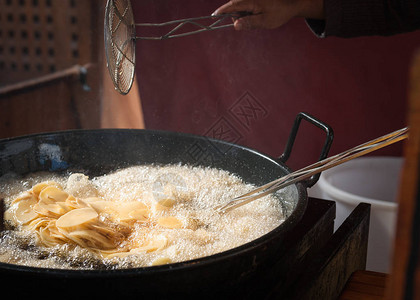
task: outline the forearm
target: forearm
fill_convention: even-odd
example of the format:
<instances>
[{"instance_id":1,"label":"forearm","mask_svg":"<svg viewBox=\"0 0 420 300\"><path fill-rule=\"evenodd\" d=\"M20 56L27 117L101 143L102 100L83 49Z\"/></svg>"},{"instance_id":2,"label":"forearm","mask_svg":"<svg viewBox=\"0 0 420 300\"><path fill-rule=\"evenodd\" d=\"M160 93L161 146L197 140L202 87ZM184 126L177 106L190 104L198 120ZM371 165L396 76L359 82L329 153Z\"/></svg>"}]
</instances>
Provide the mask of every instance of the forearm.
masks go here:
<instances>
[{"instance_id":1,"label":"forearm","mask_svg":"<svg viewBox=\"0 0 420 300\"><path fill-rule=\"evenodd\" d=\"M325 18L324 0L299 0L295 2L298 7L298 13L295 17L301 17L315 19L321 20Z\"/></svg>"},{"instance_id":2,"label":"forearm","mask_svg":"<svg viewBox=\"0 0 420 300\"><path fill-rule=\"evenodd\" d=\"M279 27L286 23L291 19L295 17L301 17L319 19L324 18L323 0L230 0L230 1L218 8L214 13L215 15L219 14L236 12L241 11L246 11L251 13L251 15L237 19L234 23L235 29L240 30L244 29L263 28L269 29Z\"/></svg>"},{"instance_id":3,"label":"forearm","mask_svg":"<svg viewBox=\"0 0 420 300\"><path fill-rule=\"evenodd\" d=\"M383 36L412 31L420 28L420 1L416 0L390 0L386 1L380 0L355 0L351 1L347 0L324 0L324 9L325 21L322 23L309 18L308 23L311 27L318 35L323 36L355 37L359 36L376 35L383 35Z\"/></svg>"},{"instance_id":4,"label":"forearm","mask_svg":"<svg viewBox=\"0 0 420 300\"><path fill-rule=\"evenodd\" d=\"M328 36L351 37L371 35L390 35L420 29L420 0L231 0L216 10L215 14L243 11L251 12L252 15L235 20L234 25L237 30L257 28L276 28L283 25L293 18L298 17L306 18L309 25L317 35L323 37Z\"/></svg>"}]
</instances>

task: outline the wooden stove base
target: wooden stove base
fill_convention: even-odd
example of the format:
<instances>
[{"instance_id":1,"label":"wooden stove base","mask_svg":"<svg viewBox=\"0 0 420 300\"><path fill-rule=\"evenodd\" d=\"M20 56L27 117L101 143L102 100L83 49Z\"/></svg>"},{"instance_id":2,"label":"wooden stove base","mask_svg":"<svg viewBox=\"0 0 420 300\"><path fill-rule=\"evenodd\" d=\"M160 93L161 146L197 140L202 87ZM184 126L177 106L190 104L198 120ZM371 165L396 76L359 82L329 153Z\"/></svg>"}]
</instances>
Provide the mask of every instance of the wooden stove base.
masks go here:
<instances>
[{"instance_id":1,"label":"wooden stove base","mask_svg":"<svg viewBox=\"0 0 420 300\"><path fill-rule=\"evenodd\" d=\"M293 261L294 267L289 269L286 280L280 280L265 299L337 299L351 276L356 270L365 270L366 264L370 211L370 205L363 203L358 205L337 231L333 234L333 221L331 224L331 213L335 219L335 202L311 198L309 202L307 212L301 223L303 235L298 243L290 248L291 252L303 250L308 239L312 239L311 244L303 256ZM321 215L316 215L322 211Z\"/></svg>"},{"instance_id":2,"label":"wooden stove base","mask_svg":"<svg viewBox=\"0 0 420 300\"><path fill-rule=\"evenodd\" d=\"M371 271L362 271L360 270L353 273L346 285L339 298L339 300L383 300L385 296L385 291L386 283L388 275L384 273L375 272Z\"/></svg>"}]
</instances>

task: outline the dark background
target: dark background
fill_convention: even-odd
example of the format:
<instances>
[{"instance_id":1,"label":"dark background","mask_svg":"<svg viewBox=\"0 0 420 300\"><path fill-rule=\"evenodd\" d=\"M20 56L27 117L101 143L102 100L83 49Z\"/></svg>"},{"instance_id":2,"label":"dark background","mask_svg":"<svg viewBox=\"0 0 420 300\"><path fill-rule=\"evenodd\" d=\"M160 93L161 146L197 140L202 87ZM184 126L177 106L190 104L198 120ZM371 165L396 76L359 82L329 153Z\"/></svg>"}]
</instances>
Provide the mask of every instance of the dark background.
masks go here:
<instances>
[{"instance_id":1,"label":"dark background","mask_svg":"<svg viewBox=\"0 0 420 300\"><path fill-rule=\"evenodd\" d=\"M162 41L137 41L136 69L146 128L177 131L211 136L244 145L273 156L278 156L282 153L294 119L298 112L305 111L327 123L334 129L335 137L330 154L334 154L403 127L407 124L406 115L409 65L414 52L420 45L420 31L389 37L367 37L348 39L329 37L322 40L313 34L303 19L295 19L279 29L238 32L230 28ZM209 15L225 1L185 0L173 1L144 0L132 2L136 22L162 22L178 19ZM318 129L304 123L293 152L288 164L295 168L314 162L318 158L324 139L324 133ZM379 151L374 155L402 155L402 142ZM137 36L151 33L137 28Z\"/></svg>"}]
</instances>

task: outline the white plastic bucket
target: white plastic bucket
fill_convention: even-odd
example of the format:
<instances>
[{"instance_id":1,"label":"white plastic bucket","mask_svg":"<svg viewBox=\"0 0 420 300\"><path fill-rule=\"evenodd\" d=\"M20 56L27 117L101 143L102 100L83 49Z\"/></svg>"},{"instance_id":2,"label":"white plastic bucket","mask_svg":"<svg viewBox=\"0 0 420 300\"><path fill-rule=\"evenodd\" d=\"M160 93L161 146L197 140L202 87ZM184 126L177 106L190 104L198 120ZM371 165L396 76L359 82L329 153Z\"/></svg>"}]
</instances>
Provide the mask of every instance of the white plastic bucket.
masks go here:
<instances>
[{"instance_id":1,"label":"white plastic bucket","mask_svg":"<svg viewBox=\"0 0 420 300\"><path fill-rule=\"evenodd\" d=\"M367 270L389 273L390 269L390 263L396 224L397 212L397 201L401 170L403 161L402 157L361 157L347 162L323 172L317 184L321 198L336 201L336 212L335 229L337 229L357 205L362 202L371 204L370 226L369 233L367 263Z\"/></svg>"}]
</instances>

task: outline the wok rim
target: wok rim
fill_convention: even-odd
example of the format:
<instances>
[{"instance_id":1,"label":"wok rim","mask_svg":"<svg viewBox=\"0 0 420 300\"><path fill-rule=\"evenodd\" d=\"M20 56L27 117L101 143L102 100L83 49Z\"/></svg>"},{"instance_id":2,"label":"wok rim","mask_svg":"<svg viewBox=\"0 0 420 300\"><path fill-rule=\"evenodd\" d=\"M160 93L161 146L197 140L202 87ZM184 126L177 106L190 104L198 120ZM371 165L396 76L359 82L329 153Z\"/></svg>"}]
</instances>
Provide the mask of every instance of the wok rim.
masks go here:
<instances>
[{"instance_id":1,"label":"wok rim","mask_svg":"<svg viewBox=\"0 0 420 300\"><path fill-rule=\"evenodd\" d=\"M35 273L43 275L52 275L64 278L103 278L119 276L128 277L143 274L175 272L187 269L204 267L204 266L220 262L227 261L234 257L254 251L265 244L278 240L282 240L285 237L277 238L281 233L285 233L296 225L304 214L306 210L308 199L307 187L302 181L294 184L297 190L298 198L296 205L290 216L285 219L281 224L272 230L258 238L234 248L211 255L190 260L163 265L105 270L103 269L60 269L29 266L0 262L0 269L28 273ZM174 131L147 129L105 128L99 129L75 129L37 133L0 139L0 145L8 142L34 138L76 133L79 134L108 132L109 133L119 132L130 133L139 133L143 132L160 135L182 136L184 137L211 141L240 149L267 160L272 163L288 172L291 172L290 168L284 163L273 157L252 148L218 139L194 134Z\"/></svg>"}]
</instances>

